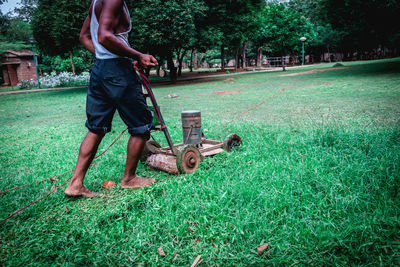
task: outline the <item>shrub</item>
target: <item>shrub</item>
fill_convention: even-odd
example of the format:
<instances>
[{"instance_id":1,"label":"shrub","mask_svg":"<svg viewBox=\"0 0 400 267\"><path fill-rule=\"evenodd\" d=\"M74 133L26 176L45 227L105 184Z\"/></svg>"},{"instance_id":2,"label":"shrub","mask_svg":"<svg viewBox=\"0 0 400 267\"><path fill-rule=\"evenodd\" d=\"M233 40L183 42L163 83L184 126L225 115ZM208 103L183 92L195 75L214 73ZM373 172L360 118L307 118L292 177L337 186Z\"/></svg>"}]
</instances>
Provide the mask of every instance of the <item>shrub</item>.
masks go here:
<instances>
[{"instance_id":1,"label":"shrub","mask_svg":"<svg viewBox=\"0 0 400 267\"><path fill-rule=\"evenodd\" d=\"M62 72L57 74L53 71L50 75L46 75L40 78L41 86L45 88L64 87L80 86L87 85L89 81L90 75L88 72L84 72L79 75L73 76L73 74L68 72ZM20 89L29 89L38 86L37 81L31 80L26 81L21 81L21 84L19 86Z\"/></svg>"}]
</instances>

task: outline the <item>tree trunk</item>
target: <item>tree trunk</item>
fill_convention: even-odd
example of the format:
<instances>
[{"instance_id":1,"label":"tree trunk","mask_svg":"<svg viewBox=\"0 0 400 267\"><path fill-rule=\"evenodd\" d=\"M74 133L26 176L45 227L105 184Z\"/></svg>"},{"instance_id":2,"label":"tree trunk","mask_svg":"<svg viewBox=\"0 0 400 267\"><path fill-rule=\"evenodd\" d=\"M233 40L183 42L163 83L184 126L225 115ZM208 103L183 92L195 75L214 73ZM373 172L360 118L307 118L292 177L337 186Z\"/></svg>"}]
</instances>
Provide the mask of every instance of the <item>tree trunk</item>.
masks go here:
<instances>
[{"instance_id":1,"label":"tree trunk","mask_svg":"<svg viewBox=\"0 0 400 267\"><path fill-rule=\"evenodd\" d=\"M281 59L282 67L283 71L286 71L284 59L284 55L285 53L283 45L282 46L281 55L282 53Z\"/></svg>"},{"instance_id":2,"label":"tree trunk","mask_svg":"<svg viewBox=\"0 0 400 267\"><path fill-rule=\"evenodd\" d=\"M242 60L242 67L243 69L247 67L246 62L246 44L248 43L244 42L243 44L242 51L242 56L241 54Z\"/></svg>"},{"instance_id":3,"label":"tree trunk","mask_svg":"<svg viewBox=\"0 0 400 267\"><path fill-rule=\"evenodd\" d=\"M189 66L190 72L193 72L193 55L194 49L192 49L191 54L190 65Z\"/></svg>"},{"instance_id":4,"label":"tree trunk","mask_svg":"<svg viewBox=\"0 0 400 267\"><path fill-rule=\"evenodd\" d=\"M177 70L174 64L173 60L173 56L172 51L169 51L167 57L167 62L168 68L170 72L170 79L172 83L176 83L177 79Z\"/></svg>"},{"instance_id":5,"label":"tree trunk","mask_svg":"<svg viewBox=\"0 0 400 267\"><path fill-rule=\"evenodd\" d=\"M185 50L184 49L181 55L180 56L178 52L178 76L180 77L182 75L183 59L187 51Z\"/></svg>"},{"instance_id":6,"label":"tree trunk","mask_svg":"<svg viewBox=\"0 0 400 267\"><path fill-rule=\"evenodd\" d=\"M221 45L221 69L224 70L225 68L225 56L224 49L224 45Z\"/></svg>"},{"instance_id":7,"label":"tree trunk","mask_svg":"<svg viewBox=\"0 0 400 267\"><path fill-rule=\"evenodd\" d=\"M164 59L164 58L162 55L160 58L159 65L157 66L156 73L157 77L160 77L160 71L163 65Z\"/></svg>"},{"instance_id":8,"label":"tree trunk","mask_svg":"<svg viewBox=\"0 0 400 267\"><path fill-rule=\"evenodd\" d=\"M257 48L256 64L257 67L261 67L262 65L263 52L261 47Z\"/></svg>"},{"instance_id":9,"label":"tree trunk","mask_svg":"<svg viewBox=\"0 0 400 267\"><path fill-rule=\"evenodd\" d=\"M198 64L197 53L197 49L193 49L193 65L194 69L198 69Z\"/></svg>"},{"instance_id":10,"label":"tree trunk","mask_svg":"<svg viewBox=\"0 0 400 267\"><path fill-rule=\"evenodd\" d=\"M70 59L72 70L73 76L75 76L75 68L73 58L72 52L70 52Z\"/></svg>"},{"instance_id":11,"label":"tree trunk","mask_svg":"<svg viewBox=\"0 0 400 267\"><path fill-rule=\"evenodd\" d=\"M327 45L328 59L331 64L331 62L330 51L329 46L330 45Z\"/></svg>"},{"instance_id":12,"label":"tree trunk","mask_svg":"<svg viewBox=\"0 0 400 267\"><path fill-rule=\"evenodd\" d=\"M235 69L237 72L239 61L238 63L239 59L239 48L236 49L235 58Z\"/></svg>"}]
</instances>

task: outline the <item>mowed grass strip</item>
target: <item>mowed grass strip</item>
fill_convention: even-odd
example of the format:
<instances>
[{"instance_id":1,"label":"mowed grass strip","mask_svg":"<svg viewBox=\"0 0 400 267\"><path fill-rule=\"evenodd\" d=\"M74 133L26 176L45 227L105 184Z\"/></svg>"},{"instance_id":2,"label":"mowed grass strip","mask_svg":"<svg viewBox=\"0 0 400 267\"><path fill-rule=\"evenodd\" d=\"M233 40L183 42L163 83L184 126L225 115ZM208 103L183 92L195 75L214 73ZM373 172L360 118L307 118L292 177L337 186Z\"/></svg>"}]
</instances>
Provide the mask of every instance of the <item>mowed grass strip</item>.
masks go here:
<instances>
[{"instance_id":1,"label":"mowed grass strip","mask_svg":"<svg viewBox=\"0 0 400 267\"><path fill-rule=\"evenodd\" d=\"M333 70L331 64L317 66L325 71L283 77L280 72L246 74L220 81L154 89L173 139L177 144L181 139L180 111L201 109L203 128L209 138L221 140L230 133L238 133L243 139L243 145L231 153L224 152L201 163L200 168L194 174L177 176L151 171L147 166L139 165L138 174L158 179L157 185L141 190L102 189L103 180L121 181L125 159L127 134L104 155L95 161L100 163L90 168L85 182L89 189L106 194L105 198L73 199L65 197L62 189L0 225L0 265L190 265L199 254L211 266L240 266L274 264L398 265L400 249L400 220L399 216L400 160L400 59L379 61L344 63L347 68ZM85 89L79 90L0 96L0 191L42 179L74 168L80 143L85 134ZM45 194L69 176L65 174L58 183L45 182L0 195L0 219ZM100 147L104 149L125 127L117 114L113 124L113 132L107 135ZM261 256L257 252L257 246L270 244ZM159 132L154 136L162 145L166 145L163 135ZM213 94L238 88L239 94ZM172 91L180 96L172 99L163 98ZM167 256L160 256L157 251L160 245ZM250 110L229 124L224 125L246 110ZM283 73L299 73L310 68ZM252 108L268 98L260 107Z\"/></svg>"}]
</instances>

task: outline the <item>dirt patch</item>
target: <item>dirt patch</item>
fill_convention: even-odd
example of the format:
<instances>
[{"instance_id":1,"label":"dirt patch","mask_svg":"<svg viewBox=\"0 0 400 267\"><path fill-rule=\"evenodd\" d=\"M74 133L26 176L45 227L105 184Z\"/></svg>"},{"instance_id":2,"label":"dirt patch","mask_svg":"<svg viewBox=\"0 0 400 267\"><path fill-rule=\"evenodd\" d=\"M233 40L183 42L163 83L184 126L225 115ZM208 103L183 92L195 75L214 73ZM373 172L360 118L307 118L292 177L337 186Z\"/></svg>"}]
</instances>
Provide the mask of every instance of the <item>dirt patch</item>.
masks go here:
<instances>
[{"instance_id":1,"label":"dirt patch","mask_svg":"<svg viewBox=\"0 0 400 267\"><path fill-rule=\"evenodd\" d=\"M300 75L311 74L327 71L334 70L346 69L350 67L336 67L334 68L330 68L318 69L295 73L287 74L277 75L280 77L296 76Z\"/></svg>"},{"instance_id":2,"label":"dirt patch","mask_svg":"<svg viewBox=\"0 0 400 267\"><path fill-rule=\"evenodd\" d=\"M235 78L230 77L230 78L225 79L224 82L226 83L235 82Z\"/></svg>"},{"instance_id":3,"label":"dirt patch","mask_svg":"<svg viewBox=\"0 0 400 267\"><path fill-rule=\"evenodd\" d=\"M238 90L224 91L213 92L212 94L237 94L241 92L240 89Z\"/></svg>"}]
</instances>

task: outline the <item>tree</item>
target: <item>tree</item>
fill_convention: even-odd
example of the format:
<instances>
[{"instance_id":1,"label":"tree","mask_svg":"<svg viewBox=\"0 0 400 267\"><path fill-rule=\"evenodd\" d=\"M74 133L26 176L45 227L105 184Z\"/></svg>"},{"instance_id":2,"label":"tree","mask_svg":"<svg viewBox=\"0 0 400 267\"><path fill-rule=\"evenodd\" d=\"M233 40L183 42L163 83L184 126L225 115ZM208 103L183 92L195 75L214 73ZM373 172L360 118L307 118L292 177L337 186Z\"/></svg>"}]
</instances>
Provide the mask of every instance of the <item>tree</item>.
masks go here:
<instances>
[{"instance_id":1,"label":"tree","mask_svg":"<svg viewBox=\"0 0 400 267\"><path fill-rule=\"evenodd\" d=\"M225 49L226 47L234 51L233 53L236 57L236 63L238 63L239 55L242 59L242 63L246 64L244 58L245 54L245 47L248 41L254 38L256 33L260 26L261 22L261 11L265 5L265 2L261 0L234 0L230 1L220 0L205 0L208 8L207 16L200 23L200 31L199 46L208 49L216 46L220 46L222 68L224 68L225 56Z\"/></svg>"},{"instance_id":2,"label":"tree","mask_svg":"<svg viewBox=\"0 0 400 267\"><path fill-rule=\"evenodd\" d=\"M82 25L88 13L88 8L90 4L90 0L60 0L56 1L50 0L37 0L37 7L34 12L32 22L33 30L33 34L38 45L41 51L49 55L63 55L66 53L70 53L71 65L72 69L74 73L73 55L73 51L80 46L79 36Z\"/></svg>"},{"instance_id":3,"label":"tree","mask_svg":"<svg viewBox=\"0 0 400 267\"><path fill-rule=\"evenodd\" d=\"M35 10L36 9L38 0L21 0L19 7L18 7L14 9L14 13L16 13L18 17L19 18L26 22L30 22L32 20Z\"/></svg>"},{"instance_id":4,"label":"tree","mask_svg":"<svg viewBox=\"0 0 400 267\"><path fill-rule=\"evenodd\" d=\"M261 31L261 37L264 41L270 47L274 54L279 55L283 57L284 55L298 53L301 49L301 42L298 40L303 36L307 38L308 42L312 42L315 38L315 33L313 29L313 25L310 21L310 19L303 16L298 12L287 7L281 3L274 2L268 4L264 11L264 26ZM284 63L282 61L283 68L285 71Z\"/></svg>"},{"instance_id":5,"label":"tree","mask_svg":"<svg viewBox=\"0 0 400 267\"><path fill-rule=\"evenodd\" d=\"M326 21L331 24L333 28L339 31L343 34L343 40L341 45L348 50L356 48L361 49L369 49L376 48L380 45L396 48L400 45L400 23L398 23L400 15L400 1L396 0L385 0L381 1L371 0L324 0L322 3L322 8L325 12Z\"/></svg>"},{"instance_id":6,"label":"tree","mask_svg":"<svg viewBox=\"0 0 400 267\"><path fill-rule=\"evenodd\" d=\"M329 54L333 51L340 49L340 45L343 39L343 34L340 30L333 28L331 24L327 20L327 14L328 10L325 9L325 0L291 0L288 4L288 8L295 10L304 16L304 17L309 18L313 25L316 36L313 41L309 42L309 49L314 53L318 59L322 53L327 52Z\"/></svg>"},{"instance_id":7,"label":"tree","mask_svg":"<svg viewBox=\"0 0 400 267\"><path fill-rule=\"evenodd\" d=\"M3 14L0 9L0 38L3 39L7 34L11 21L10 17L6 14Z\"/></svg>"},{"instance_id":8,"label":"tree","mask_svg":"<svg viewBox=\"0 0 400 267\"><path fill-rule=\"evenodd\" d=\"M156 55L161 59L166 59L170 73L171 80L175 81L177 77L177 70L173 61L175 54L181 64L183 57L186 53L194 44L196 40L196 31L195 22L198 17L203 16L206 8L202 1L198 0L189 0L185 1L171 0L141 0L133 2L130 8L133 20L143 22L133 27L130 41L133 47L137 48L138 50Z\"/></svg>"},{"instance_id":9,"label":"tree","mask_svg":"<svg viewBox=\"0 0 400 267\"><path fill-rule=\"evenodd\" d=\"M6 14L2 14L0 10L0 55L7 50L12 50L29 49L30 45L28 44L28 40L31 35L31 30L29 24L24 22L18 18L12 18Z\"/></svg>"},{"instance_id":10,"label":"tree","mask_svg":"<svg viewBox=\"0 0 400 267\"><path fill-rule=\"evenodd\" d=\"M11 19L10 24L8 30L8 36L9 40L16 41L26 42L28 45L30 37L32 37L32 30L30 24L24 21L19 18Z\"/></svg>"},{"instance_id":11,"label":"tree","mask_svg":"<svg viewBox=\"0 0 400 267\"><path fill-rule=\"evenodd\" d=\"M34 36L41 51L51 55L62 55L67 52L71 52L75 48L80 45L79 39L79 35L83 22L87 15L90 2L90 0L60 0L56 1L50 0L38 0L38 6L35 10L32 22Z\"/></svg>"}]
</instances>

